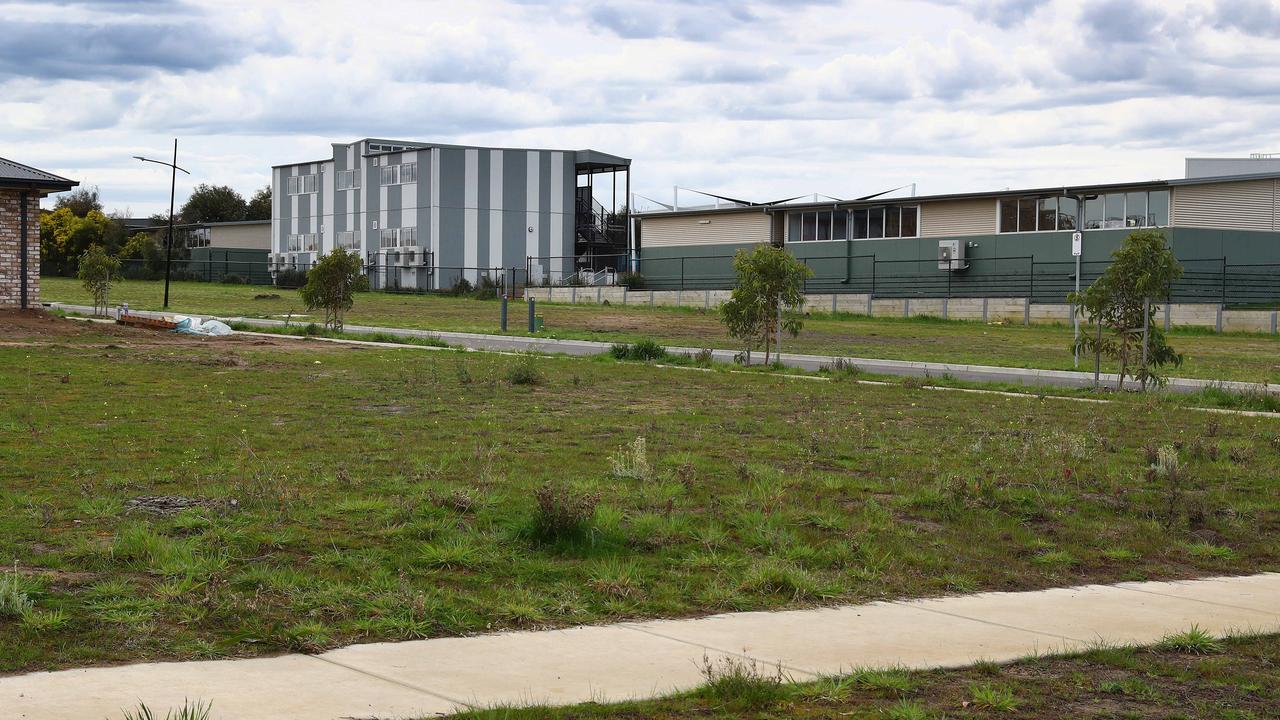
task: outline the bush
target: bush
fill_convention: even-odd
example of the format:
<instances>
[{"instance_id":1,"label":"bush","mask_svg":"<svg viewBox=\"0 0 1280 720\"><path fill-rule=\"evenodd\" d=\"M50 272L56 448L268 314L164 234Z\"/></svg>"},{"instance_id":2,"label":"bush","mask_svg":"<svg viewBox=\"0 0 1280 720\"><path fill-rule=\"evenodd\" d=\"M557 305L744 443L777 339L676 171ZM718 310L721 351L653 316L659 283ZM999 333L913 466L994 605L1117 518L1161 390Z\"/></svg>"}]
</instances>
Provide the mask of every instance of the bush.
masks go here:
<instances>
[{"instance_id":1,"label":"bush","mask_svg":"<svg viewBox=\"0 0 1280 720\"><path fill-rule=\"evenodd\" d=\"M248 284L248 280L240 275L234 274L228 274L223 276L220 282L223 284Z\"/></svg>"},{"instance_id":2,"label":"bush","mask_svg":"<svg viewBox=\"0 0 1280 720\"><path fill-rule=\"evenodd\" d=\"M448 291L449 295L460 297L470 295L474 290L473 285L464 277L460 277Z\"/></svg>"},{"instance_id":3,"label":"bush","mask_svg":"<svg viewBox=\"0 0 1280 720\"><path fill-rule=\"evenodd\" d=\"M535 491L536 508L532 526L533 534L539 539L550 541L580 537L588 533L599 499L596 494L575 491L566 485L548 482Z\"/></svg>"},{"instance_id":4,"label":"bush","mask_svg":"<svg viewBox=\"0 0 1280 720\"><path fill-rule=\"evenodd\" d=\"M635 272L622 272L617 277L617 284L632 290L641 289L645 287L645 278L641 273Z\"/></svg>"},{"instance_id":5,"label":"bush","mask_svg":"<svg viewBox=\"0 0 1280 720\"><path fill-rule=\"evenodd\" d=\"M290 289L296 289L305 286L307 279L307 272L294 268L290 268L277 272L275 280L276 287Z\"/></svg>"},{"instance_id":6,"label":"bush","mask_svg":"<svg viewBox=\"0 0 1280 720\"><path fill-rule=\"evenodd\" d=\"M613 345L610 349L610 353L616 360L648 361L663 359L668 355L665 348L649 338L633 344L619 343Z\"/></svg>"}]
</instances>

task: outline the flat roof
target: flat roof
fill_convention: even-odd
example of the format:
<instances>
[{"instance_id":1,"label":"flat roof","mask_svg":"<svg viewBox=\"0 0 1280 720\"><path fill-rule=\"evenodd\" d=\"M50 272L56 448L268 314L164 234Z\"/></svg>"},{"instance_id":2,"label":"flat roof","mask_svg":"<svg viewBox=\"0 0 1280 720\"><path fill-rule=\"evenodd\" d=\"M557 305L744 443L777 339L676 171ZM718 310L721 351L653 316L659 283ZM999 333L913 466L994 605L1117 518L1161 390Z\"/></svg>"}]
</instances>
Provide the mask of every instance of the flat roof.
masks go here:
<instances>
[{"instance_id":1,"label":"flat roof","mask_svg":"<svg viewBox=\"0 0 1280 720\"><path fill-rule=\"evenodd\" d=\"M1027 195L1083 195L1098 194L1127 189L1170 187L1225 182L1240 182L1254 180L1280 179L1280 170L1272 172L1228 175L1085 185L1071 185L978 192L954 193L900 197L875 197L863 199L766 205L762 204L755 205L681 210L664 210L634 213L639 217L663 217L706 214L711 213L771 212L792 210L823 209L835 207L853 207L990 198Z\"/></svg>"},{"instance_id":2,"label":"flat roof","mask_svg":"<svg viewBox=\"0 0 1280 720\"><path fill-rule=\"evenodd\" d=\"M630 159L590 149L573 150L561 148L535 148L468 145L365 137L350 143L333 143L337 145L353 145L361 142L405 146L399 150L363 153L362 157L373 157L412 150L438 148L557 152L572 153L575 157L575 165L603 168L616 167L629 167L631 163ZM272 165L271 168L288 167L317 163L332 162L333 158L326 158L322 160L304 161Z\"/></svg>"}]
</instances>

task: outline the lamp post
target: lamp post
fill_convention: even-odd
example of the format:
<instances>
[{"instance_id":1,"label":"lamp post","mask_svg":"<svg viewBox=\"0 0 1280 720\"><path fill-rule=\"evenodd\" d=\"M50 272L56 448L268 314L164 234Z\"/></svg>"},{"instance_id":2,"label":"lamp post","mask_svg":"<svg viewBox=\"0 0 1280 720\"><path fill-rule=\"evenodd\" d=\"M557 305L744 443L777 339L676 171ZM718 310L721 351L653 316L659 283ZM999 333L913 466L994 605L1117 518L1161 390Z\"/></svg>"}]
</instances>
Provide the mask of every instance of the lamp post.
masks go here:
<instances>
[{"instance_id":1,"label":"lamp post","mask_svg":"<svg viewBox=\"0 0 1280 720\"><path fill-rule=\"evenodd\" d=\"M175 137L172 164L139 156L133 156L134 158L144 162L156 163L171 168L171 186L170 209L168 220L168 230L166 246L165 267L165 279L163 309L168 309L169 303L169 290L171 271L171 254L173 242L174 210L174 199L176 184L176 172L180 170L189 175L188 171L176 165L178 141Z\"/></svg>"}]
</instances>

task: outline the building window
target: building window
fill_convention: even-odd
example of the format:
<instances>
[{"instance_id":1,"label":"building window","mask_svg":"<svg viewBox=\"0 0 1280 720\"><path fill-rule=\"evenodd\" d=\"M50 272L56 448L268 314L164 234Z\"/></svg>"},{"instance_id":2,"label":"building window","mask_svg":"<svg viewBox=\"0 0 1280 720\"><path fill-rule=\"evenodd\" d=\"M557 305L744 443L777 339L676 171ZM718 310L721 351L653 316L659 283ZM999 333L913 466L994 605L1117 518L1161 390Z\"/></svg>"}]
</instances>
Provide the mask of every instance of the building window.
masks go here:
<instances>
[{"instance_id":1,"label":"building window","mask_svg":"<svg viewBox=\"0 0 1280 720\"><path fill-rule=\"evenodd\" d=\"M359 175L357 170L343 170L338 172L336 180L338 190L346 190L360 188Z\"/></svg>"},{"instance_id":2,"label":"building window","mask_svg":"<svg viewBox=\"0 0 1280 720\"><path fill-rule=\"evenodd\" d=\"M1074 197L1060 196L1029 196L1017 198L1003 198L998 201L998 215L999 233L1067 230L1075 230L1077 206L1077 201Z\"/></svg>"},{"instance_id":3,"label":"building window","mask_svg":"<svg viewBox=\"0 0 1280 720\"><path fill-rule=\"evenodd\" d=\"M287 179L287 195L293 195L315 193L317 185L317 176L313 174L301 176L292 176Z\"/></svg>"},{"instance_id":4,"label":"building window","mask_svg":"<svg viewBox=\"0 0 1280 720\"><path fill-rule=\"evenodd\" d=\"M391 152L406 150L408 146L384 144L377 144L371 143L367 146L370 153L377 152Z\"/></svg>"},{"instance_id":5,"label":"building window","mask_svg":"<svg viewBox=\"0 0 1280 720\"><path fill-rule=\"evenodd\" d=\"M1167 190L1155 190L1097 195L1086 199L1084 229L1114 229L1144 227L1160 227L1167 226L1169 221L1169 194Z\"/></svg>"},{"instance_id":6,"label":"building window","mask_svg":"<svg viewBox=\"0 0 1280 720\"><path fill-rule=\"evenodd\" d=\"M352 231L339 231L336 238L337 247L347 250L355 250L359 248L359 242L356 232Z\"/></svg>"},{"instance_id":7,"label":"building window","mask_svg":"<svg viewBox=\"0 0 1280 720\"><path fill-rule=\"evenodd\" d=\"M317 235L314 233L304 233L300 234L289 234L287 242L287 252L298 252L302 251L311 252L315 252L318 246L317 241Z\"/></svg>"},{"instance_id":8,"label":"building window","mask_svg":"<svg viewBox=\"0 0 1280 720\"><path fill-rule=\"evenodd\" d=\"M385 166L380 169L380 185L391 185L413 183L417 181L416 166L416 162Z\"/></svg>"},{"instance_id":9,"label":"building window","mask_svg":"<svg viewBox=\"0 0 1280 720\"><path fill-rule=\"evenodd\" d=\"M868 239L914 237L918 234L918 206L887 206L853 210L850 217L853 226L850 230L851 239Z\"/></svg>"},{"instance_id":10,"label":"building window","mask_svg":"<svg viewBox=\"0 0 1280 720\"><path fill-rule=\"evenodd\" d=\"M918 235L918 206L888 206L844 211L815 211L792 213L790 217L790 241L812 241L883 238L914 237Z\"/></svg>"}]
</instances>

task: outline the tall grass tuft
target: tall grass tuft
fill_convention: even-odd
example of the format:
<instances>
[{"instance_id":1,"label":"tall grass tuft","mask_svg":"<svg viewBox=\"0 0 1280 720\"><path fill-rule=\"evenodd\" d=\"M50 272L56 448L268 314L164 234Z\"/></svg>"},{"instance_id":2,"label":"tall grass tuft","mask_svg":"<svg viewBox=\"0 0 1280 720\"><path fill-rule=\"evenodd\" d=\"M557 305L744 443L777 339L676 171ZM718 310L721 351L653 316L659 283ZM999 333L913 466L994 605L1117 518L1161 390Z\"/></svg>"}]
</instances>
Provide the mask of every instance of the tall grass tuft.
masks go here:
<instances>
[{"instance_id":1,"label":"tall grass tuft","mask_svg":"<svg viewBox=\"0 0 1280 720\"><path fill-rule=\"evenodd\" d=\"M209 720L212 703L203 703L199 701L184 701L182 708L170 709L164 716L164 720ZM154 713L145 703L140 703L137 709L123 712L123 720L158 720L159 716Z\"/></svg>"},{"instance_id":2,"label":"tall grass tuft","mask_svg":"<svg viewBox=\"0 0 1280 720\"><path fill-rule=\"evenodd\" d=\"M786 697L788 690L784 684L784 677L780 666L776 667L772 672L758 664L755 659L743 660L732 657L724 657L715 662L704 654L701 671L706 683L695 693L702 697L718 701L735 710L758 710L775 704Z\"/></svg>"}]
</instances>

